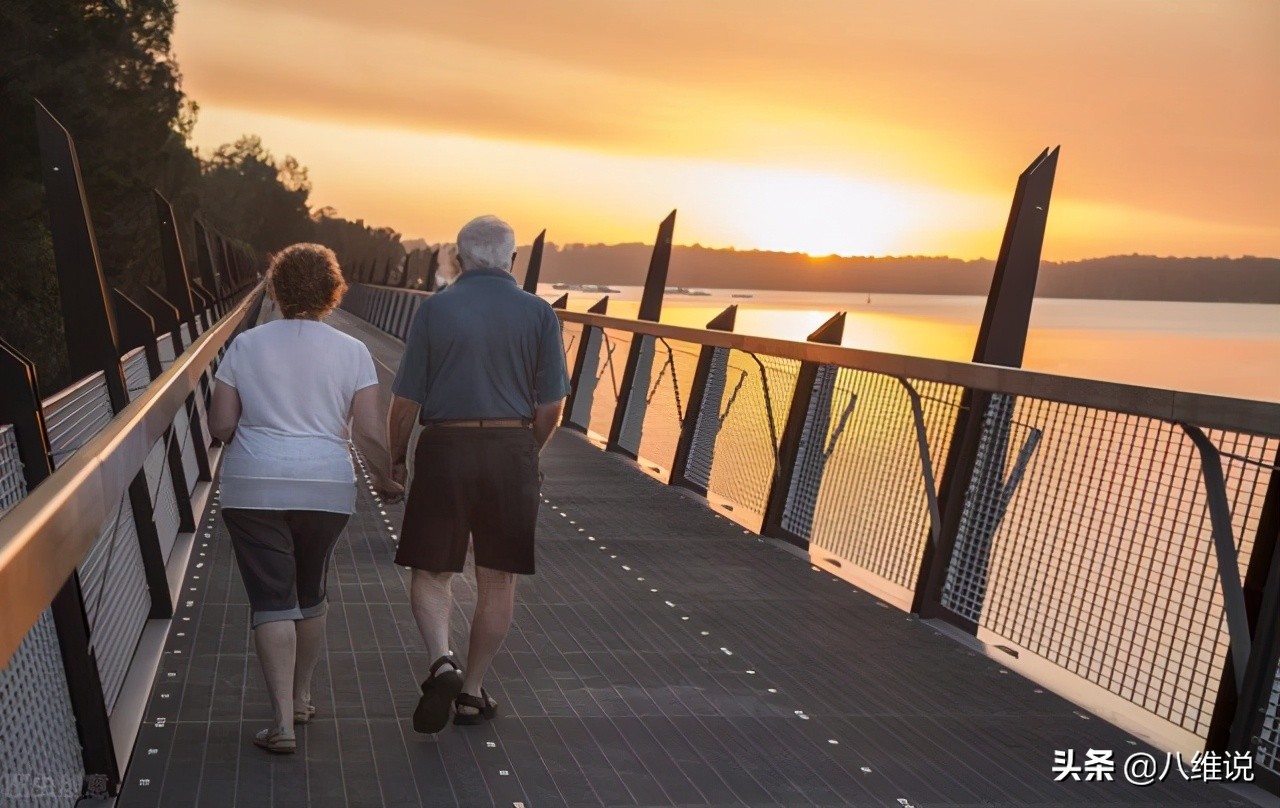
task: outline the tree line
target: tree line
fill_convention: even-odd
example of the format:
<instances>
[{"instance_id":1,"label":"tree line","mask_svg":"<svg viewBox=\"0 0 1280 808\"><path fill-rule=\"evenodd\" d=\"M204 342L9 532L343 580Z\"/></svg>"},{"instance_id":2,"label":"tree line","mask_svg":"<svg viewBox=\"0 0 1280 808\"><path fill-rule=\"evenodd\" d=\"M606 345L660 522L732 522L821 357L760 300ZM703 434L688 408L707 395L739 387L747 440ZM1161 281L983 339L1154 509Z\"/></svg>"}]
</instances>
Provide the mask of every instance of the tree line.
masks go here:
<instances>
[{"instance_id":1,"label":"tree line","mask_svg":"<svg viewBox=\"0 0 1280 808\"><path fill-rule=\"evenodd\" d=\"M257 136L247 135L204 156L192 147L191 136L199 111L198 103L183 93L181 72L170 47L176 9L173 0L89 1L8 0L0 5L0 159L0 336L36 362L46 393L69 383L56 277L35 126L35 98L45 105L74 137L107 285L141 297L145 287L163 288L161 255L151 189L158 189L173 204L190 270L194 269L194 216L259 257L260 264L274 251L296 241L319 241L333 247L345 261L378 260L400 267L405 255L398 232L344 219L330 207L312 208L307 169L291 156L276 157Z\"/></svg>"}]
</instances>

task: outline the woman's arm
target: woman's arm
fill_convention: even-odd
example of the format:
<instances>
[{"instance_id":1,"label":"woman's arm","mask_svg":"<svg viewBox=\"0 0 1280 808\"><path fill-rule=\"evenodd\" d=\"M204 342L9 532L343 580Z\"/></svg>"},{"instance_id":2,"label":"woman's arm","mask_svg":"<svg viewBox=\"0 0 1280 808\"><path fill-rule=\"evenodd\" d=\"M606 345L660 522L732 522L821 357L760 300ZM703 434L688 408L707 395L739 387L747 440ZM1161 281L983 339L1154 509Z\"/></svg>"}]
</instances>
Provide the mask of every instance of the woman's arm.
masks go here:
<instances>
[{"instance_id":1,"label":"woman's arm","mask_svg":"<svg viewBox=\"0 0 1280 808\"><path fill-rule=\"evenodd\" d=\"M393 479L390 454L387 447L383 421L378 406L378 386L370 385L356 392L352 404L352 438L356 447L370 464L370 470L374 478L374 487L387 498L391 499L403 493L403 487Z\"/></svg>"},{"instance_id":2,"label":"woman's arm","mask_svg":"<svg viewBox=\"0 0 1280 808\"><path fill-rule=\"evenodd\" d=\"M208 425L211 436L224 443L229 443L233 438L242 410L241 400L236 388L224 382L217 382L208 414Z\"/></svg>"}]
</instances>

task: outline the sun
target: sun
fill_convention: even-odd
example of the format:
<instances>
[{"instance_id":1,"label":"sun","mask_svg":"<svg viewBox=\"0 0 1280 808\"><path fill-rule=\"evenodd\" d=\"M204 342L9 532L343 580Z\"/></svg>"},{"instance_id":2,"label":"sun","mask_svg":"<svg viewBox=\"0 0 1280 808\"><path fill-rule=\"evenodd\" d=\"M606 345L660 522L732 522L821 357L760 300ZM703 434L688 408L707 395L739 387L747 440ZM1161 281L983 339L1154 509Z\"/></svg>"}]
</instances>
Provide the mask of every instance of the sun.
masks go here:
<instances>
[{"instance_id":1,"label":"sun","mask_svg":"<svg viewBox=\"0 0 1280 808\"><path fill-rule=\"evenodd\" d=\"M909 249L908 238L918 228L922 205L916 204L909 189L887 183L869 182L847 177L797 171L745 168L726 178L724 219L734 223L736 244L758 249L808 253L812 255L880 255L901 254Z\"/></svg>"}]
</instances>

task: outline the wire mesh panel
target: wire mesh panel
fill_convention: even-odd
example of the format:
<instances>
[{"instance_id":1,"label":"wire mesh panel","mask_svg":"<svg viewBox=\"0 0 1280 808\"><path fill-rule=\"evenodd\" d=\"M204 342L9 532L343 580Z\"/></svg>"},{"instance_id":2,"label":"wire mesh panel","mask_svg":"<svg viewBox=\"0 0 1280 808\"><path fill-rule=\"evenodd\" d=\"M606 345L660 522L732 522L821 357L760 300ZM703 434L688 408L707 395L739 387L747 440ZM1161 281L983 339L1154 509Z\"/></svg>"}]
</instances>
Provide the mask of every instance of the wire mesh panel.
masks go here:
<instances>
[{"instance_id":1,"label":"wire mesh panel","mask_svg":"<svg viewBox=\"0 0 1280 808\"><path fill-rule=\"evenodd\" d=\"M929 536L930 514L917 428L907 388L895 377L843 368L836 375L829 428L816 451L825 454L826 464L813 514L809 538L814 547L909 590L915 586L922 552ZM936 479L947 455L962 389L953 385L907 380L919 394L929 457ZM783 526L794 531L804 519L789 508L783 515ZM797 469L797 483L809 472L804 465Z\"/></svg>"},{"instance_id":2,"label":"wire mesh panel","mask_svg":"<svg viewBox=\"0 0 1280 808\"><path fill-rule=\"evenodd\" d=\"M99 432L113 416L104 374L97 372L79 381L42 403L54 467L60 466L81 446Z\"/></svg>"},{"instance_id":3,"label":"wire mesh panel","mask_svg":"<svg viewBox=\"0 0 1280 808\"><path fill-rule=\"evenodd\" d=\"M0 425L0 516L25 496L26 492L25 478L12 425Z\"/></svg>"},{"instance_id":4,"label":"wire mesh panel","mask_svg":"<svg viewBox=\"0 0 1280 808\"><path fill-rule=\"evenodd\" d=\"M567 372L571 378L576 366L578 350L578 343L582 336L582 324L564 322L561 329L562 343L565 354Z\"/></svg>"},{"instance_id":5,"label":"wire mesh panel","mask_svg":"<svg viewBox=\"0 0 1280 808\"><path fill-rule=\"evenodd\" d=\"M174 433L167 440L164 436L154 444L144 464L144 469L153 507L153 519L165 561L167 561L180 527L180 519L175 488L168 460L168 444L178 436Z\"/></svg>"},{"instance_id":6,"label":"wire mesh panel","mask_svg":"<svg viewBox=\"0 0 1280 808\"><path fill-rule=\"evenodd\" d=\"M175 347L173 341L171 333L166 333L157 338L157 349L162 371L168 369L176 357Z\"/></svg>"},{"instance_id":7,"label":"wire mesh panel","mask_svg":"<svg viewBox=\"0 0 1280 808\"><path fill-rule=\"evenodd\" d=\"M178 409L173 422L173 428L179 444L184 474L189 489L188 496L192 493L199 479L199 468L195 452L195 443L192 437L190 424L185 407ZM200 396L195 396L197 409L200 405Z\"/></svg>"},{"instance_id":8,"label":"wire mesh panel","mask_svg":"<svg viewBox=\"0 0 1280 808\"><path fill-rule=\"evenodd\" d=\"M800 362L732 350L729 357L726 384L719 411L720 424L708 488L709 492L732 503L741 516L742 511L762 521L776 468L778 450L800 366Z\"/></svg>"},{"instance_id":9,"label":"wire mesh panel","mask_svg":"<svg viewBox=\"0 0 1280 808\"><path fill-rule=\"evenodd\" d=\"M1254 742L1254 757L1257 762L1272 772L1280 774L1280 669L1274 672L1272 686L1264 710L1262 726Z\"/></svg>"},{"instance_id":10,"label":"wire mesh panel","mask_svg":"<svg viewBox=\"0 0 1280 808\"><path fill-rule=\"evenodd\" d=\"M663 476L669 478L687 408L688 398L698 363L700 345L657 338L655 345L655 353L647 387L644 393L647 404L639 449L639 457L656 465Z\"/></svg>"},{"instance_id":11,"label":"wire mesh panel","mask_svg":"<svg viewBox=\"0 0 1280 808\"><path fill-rule=\"evenodd\" d=\"M720 414L727 381L730 350L725 348L712 348L710 352L705 389L701 403L695 412L686 413L688 417L695 419L688 455L683 474L685 479L706 491L710 484L715 446L722 420Z\"/></svg>"},{"instance_id":12,"label":"wire mesh panel","mask_svg":"<svg viewBox=\"0 0 1280 808\"><path fill-rule=\"evenodd\" d=\"M49 610L44 610L7 664L0 669L0 806L72 806L82 793L84 771L76 721L69 698L62 658L53 620Z\"/></svg>"},{"instance_id":13,"label":"wire mesh panel","mask_svg":"<svg viewBox=\"0 0 1280 808\"><path fill-rule=\"evenodd\" d=\"M962 528L966 549L957 548L952 564L967 566L970 583L952 586L954 604L980 608L980 625L1200 737L1207 731L1228 645L1222 595L1198 453L1179 428L1163 421L1034 399L994 398L986 414L985 458L973 477L972 513ZM1278 440L1212 431L1209 435L1222 452L1240 569L1246 569ZM973 572L986 567L985 588Z\"/></svg>"},{"instance_id":14,"label":"wire mesh panel","mask_svg":"<svg viewBox=\"0 0 1280 808\"><path fill-rule=\"evenodd\" d=\"M614 415L618 402L623 375L633 335L629 332L613 329L603 329L599 363L596 373L596 384L590 417L589 430L602 437L608 437Z\"/></svg>"},{"instance_id":15,"label":"wire mesh panel","mask_svg":"<svg viewBox=\"0 0 1280 808\"><path fill-rule=\"evenodd\" d=\"M121 361L125 377L128 394L131 400L137 397L150 383L151 379L145 353L142 348L137 348L122 356Z\"/></svg>"},{"instance_id":16,"label":"wire mesh panel","mask_svg":"<svg viewBox=\"0 0 1280 808\"><path fill-rule=\"evenodd\" d=\"M115 510L107 520L79 569L85 608L90 628L90 643L95 653L108 713L112 710L149 612L149 593L132 509L126 492Z\"/></svg>"},{"instance_id":17,"label":"wire mesh panel","mask_svg":"<svg viewBox=\"0 0 1280 808\"><path fill-rule=\"evenodd\" d=\"M945 581L941 599L944 606L976 623L980 622L988 584L991 549L996 531L1025 472L1027 464L1038 445L1042 432L1038 427L1015 423L1013 417L1015 402L1014 397L996 394L992 397L984 415L983 429L972 476L968 485L952 558Z\"/></svg>"}]
</instances>

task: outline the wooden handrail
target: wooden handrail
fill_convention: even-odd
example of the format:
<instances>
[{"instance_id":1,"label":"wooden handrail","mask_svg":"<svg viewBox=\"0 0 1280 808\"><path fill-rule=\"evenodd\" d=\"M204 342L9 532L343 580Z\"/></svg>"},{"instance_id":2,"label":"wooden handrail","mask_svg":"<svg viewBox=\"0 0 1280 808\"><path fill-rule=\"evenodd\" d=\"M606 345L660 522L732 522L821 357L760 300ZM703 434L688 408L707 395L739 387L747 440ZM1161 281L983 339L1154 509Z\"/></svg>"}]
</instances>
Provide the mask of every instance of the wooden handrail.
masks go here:
<instances>
[{"instance_id":1,"label":"wooden handrail","mask_svg":"<svg viewBox=\"0 0 1280 808\"><path fill-rule=\"evenodd\" d=\"M559 309L555 311L562 321L787 359L830 365L906 378L944 383L992 392L1029 397L1085 407L1264 436L1280 436L1280 403L1155 388L976 363L921 357L645 321Z\"/></svg>"}]
</instances>

